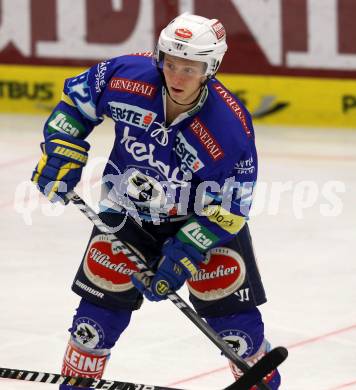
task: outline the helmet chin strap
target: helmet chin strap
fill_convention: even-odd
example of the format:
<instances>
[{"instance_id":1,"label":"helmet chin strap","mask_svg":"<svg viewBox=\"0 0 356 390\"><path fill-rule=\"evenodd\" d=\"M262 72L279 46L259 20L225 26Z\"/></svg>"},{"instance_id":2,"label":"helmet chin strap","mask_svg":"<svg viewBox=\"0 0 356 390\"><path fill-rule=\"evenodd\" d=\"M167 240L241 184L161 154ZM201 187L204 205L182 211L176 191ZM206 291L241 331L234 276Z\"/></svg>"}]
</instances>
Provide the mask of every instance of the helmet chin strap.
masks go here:
<instances>
[{"instance_id":1,"label":"helmet chin strap","mask_svg":"<svg viewBox=\"0 0 356 390\"><path fill-rule=\"evenodd\" d=\"M180 103L176 101L178 100L174 100L169 92L169 90L170 89L166 88L167 94L172 101L174 103L179 105L177 106L190 106L197 101L198 101L198 100L200 96L201 92L199 93L198 97L191 102L189 103Z\"/></svg>"}]
</instances>

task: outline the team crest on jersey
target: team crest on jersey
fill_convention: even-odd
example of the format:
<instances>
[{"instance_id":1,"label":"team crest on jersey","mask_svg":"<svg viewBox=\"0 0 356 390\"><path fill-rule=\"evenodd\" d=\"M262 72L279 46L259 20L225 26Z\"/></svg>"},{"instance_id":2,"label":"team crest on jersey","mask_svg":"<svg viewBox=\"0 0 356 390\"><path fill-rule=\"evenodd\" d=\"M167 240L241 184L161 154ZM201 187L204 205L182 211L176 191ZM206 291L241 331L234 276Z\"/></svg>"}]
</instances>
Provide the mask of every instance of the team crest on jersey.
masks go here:
<instances>
[{"instance_id":1,"label":"team crest on jersey","mask_svg":"<svg viewBox=\"0 0 356 390\"><path fill-rule=\"evenodd\" d=\"M254 345L252 340L250 336L246 333L240 330L236 329L230 329L220 332L219 334L235 351L240 357L245 358L251 355Z\"/></svg>"},{"instance_id":2,"label":"team crest on jersey","mask_svg":"<svg viewBox=\"0 0 356 390\"><path fill-rule=\"evenodd\" d=\"M160 208L164 206L166 202L165 190L159 181L147 175L146 175L135 169L131 169L127 176L127 193L134 202L142 205L146 205L152 208Z\"/></svg>"},{"instance_id":3,"label":"team crest on jersey","mask_svg":"<svg viewBox=\"0 0 356 390\"><path fill-rule=\"evenodd\" d=\"M147 130L158 114L149 110L145 110L140 107L133 105L112 101L108 103L110 109L112 118L117 122L122 122Z\"/></svg>"},{"instance_id":4,"label":"team crest on jersey","mask_svg":"<svg viewBox=\"0 0 356 390\"><path fill-rule=\"evenodd\" d=\"M84 258L84 264L83 268L86 276L93 284L104 290L115 292L127 291L133 287L131 280L131 276L133 273L138 271L137 267L130 261L117 245L113 245L106 235L100 234L93 237L89 245Z\"/></svg>"},{"instance_id":5,"label":"team crest on jersey","mask_svg":"<svg viewBox=\"0 0 356 390\"><path fill-rule=\"evenodd\" d=\"M95 321L87 317L79 317L75 322L73 328L72 334L76 342L88 348L102 348L104 341L104 332L100 325Z\"/></svg>"},{"instance_id":6,"label":"team crest on jersey","mask_svg":"<svg viewBox=\"0 0 356 390\"><path fill-rule=\"evenodd\" d=\"M198 298L205 301L220 299L225 297L233 293L239 288L241 287L245 280L246 272L245 264L241 256L235 251L230 248L222 247L218 247L210 250L206 261L200 266L200 270L187 282L188 287L191 293Z\"/></svg>"}]
</instances>

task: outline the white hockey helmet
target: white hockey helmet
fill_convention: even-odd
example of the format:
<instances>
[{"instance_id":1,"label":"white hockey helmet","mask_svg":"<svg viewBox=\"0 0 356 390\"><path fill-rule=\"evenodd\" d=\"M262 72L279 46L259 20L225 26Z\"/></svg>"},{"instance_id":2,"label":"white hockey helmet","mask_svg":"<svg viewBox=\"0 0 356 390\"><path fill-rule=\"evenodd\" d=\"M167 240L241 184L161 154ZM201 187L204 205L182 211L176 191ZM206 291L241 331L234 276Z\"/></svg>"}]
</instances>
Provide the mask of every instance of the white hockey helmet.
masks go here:
<instances>
[{"instance_id":1,"label":"white hockey helmet","mask_svg":"<svg viewBox=\"0 0 356 390\"><path fill-rule=\"evenodd\" d=\"M218 68L227 49L225 29L221 22L216 19L209 19L201 16L185 13L180 15L173 20L161 31L155 51L155 60L158 67L163 58L165 53L170 55L195 61L200 61L205 63L206 67L204 75L210 77L214 76Z\"/></svg>"}]
</instances>

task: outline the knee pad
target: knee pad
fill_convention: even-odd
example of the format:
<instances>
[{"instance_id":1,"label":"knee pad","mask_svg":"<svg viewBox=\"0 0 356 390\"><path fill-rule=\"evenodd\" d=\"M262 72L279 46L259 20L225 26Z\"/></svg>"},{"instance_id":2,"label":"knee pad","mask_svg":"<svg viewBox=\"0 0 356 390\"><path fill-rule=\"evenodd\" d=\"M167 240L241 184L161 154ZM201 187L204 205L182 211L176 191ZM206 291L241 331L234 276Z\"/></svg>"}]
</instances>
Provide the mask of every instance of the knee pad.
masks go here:
<instances>
[{"instance_id":1,"label":"knee pad","mask_svg":"<svg viewBox=\"0 0 356 390\"><path fill-rule=\"evenodd\" d=\"M104 372L105 367L110 356L110 351L130 322L131 315L131 311L125 310L120 310L112 311L92 304L84 300L82 300L73 319L72 327L69 330L71 334L63 361L62 371L62 375L86 377L100 379ZM67 385L61 385L59 390L73 390L80 388Z\"/></svg>"},{"instance_id":2,"label":"knee pad","mask_svg":"<svg viewBox=\"0 0 356 390\"><path fill-rule=\"evenodd\" d=\"M222 317L217 317L205 318L212 328L234 349L236 353L250 365L254 364L266 354L270 349L270 345L264 336L264 326L260 312L256 307L254 309ZM281 384L280 376L277 370L274 370L264 378L272 390L277 390ZM229 360L230 369L236 380L244 374ZM251 390L257 390L256 385Z\"/></svg>"}]
</instances>

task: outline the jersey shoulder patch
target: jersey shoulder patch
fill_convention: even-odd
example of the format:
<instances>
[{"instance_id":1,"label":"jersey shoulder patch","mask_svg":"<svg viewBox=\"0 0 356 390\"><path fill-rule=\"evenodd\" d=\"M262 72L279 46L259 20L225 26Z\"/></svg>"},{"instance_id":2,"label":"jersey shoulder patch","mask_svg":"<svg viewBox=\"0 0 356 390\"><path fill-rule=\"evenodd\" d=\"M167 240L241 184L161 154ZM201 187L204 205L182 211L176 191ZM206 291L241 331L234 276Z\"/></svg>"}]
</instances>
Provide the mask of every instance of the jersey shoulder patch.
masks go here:
<instances>
[{"instance_id":1,"label":"jersey shoulder patch","mask_svg":"<svg viewBox=\"0 0 356 390\"><path fill-rule=\"evenodd\" d=\"M225 87L218 81L214 81L212 84L212 90L216 93L218 97L223 103L231 112L235 118L239 121L247 137L249 138L253 137L253 130L248 117L249 115L247 110L239 100Z\"/></svg>"}]
</instances>

